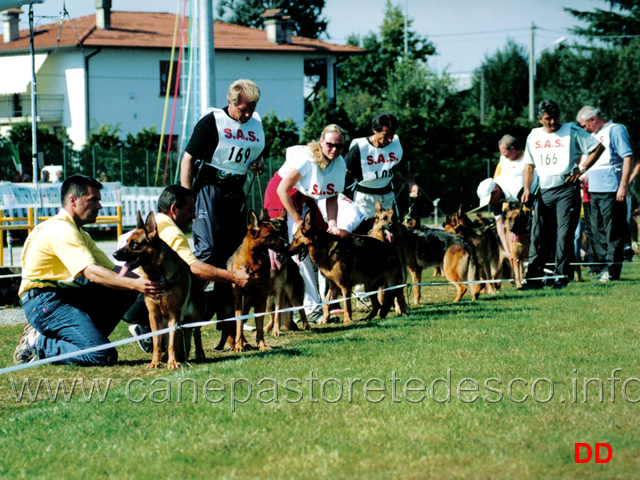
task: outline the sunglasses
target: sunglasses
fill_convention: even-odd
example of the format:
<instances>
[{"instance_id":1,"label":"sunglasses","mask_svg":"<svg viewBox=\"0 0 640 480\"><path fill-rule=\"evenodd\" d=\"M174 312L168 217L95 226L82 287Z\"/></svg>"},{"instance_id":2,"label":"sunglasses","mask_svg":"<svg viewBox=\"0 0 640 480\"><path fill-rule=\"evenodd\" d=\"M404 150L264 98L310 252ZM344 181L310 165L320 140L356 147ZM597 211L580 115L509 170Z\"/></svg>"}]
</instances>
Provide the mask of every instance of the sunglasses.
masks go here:
<instances>
[{"instance_id":1,"label":"sunglasses","mask_svg":"<svg viewBox=\"0 0 640 480\"><path fill-rule=\"evenodd\" d=\"M324 142L326 146L327 144L327 147L331 149L331 148L340 149L344 148L345 144L343 143L333 143L325 141Z\"/></svg>"}]
</instances>

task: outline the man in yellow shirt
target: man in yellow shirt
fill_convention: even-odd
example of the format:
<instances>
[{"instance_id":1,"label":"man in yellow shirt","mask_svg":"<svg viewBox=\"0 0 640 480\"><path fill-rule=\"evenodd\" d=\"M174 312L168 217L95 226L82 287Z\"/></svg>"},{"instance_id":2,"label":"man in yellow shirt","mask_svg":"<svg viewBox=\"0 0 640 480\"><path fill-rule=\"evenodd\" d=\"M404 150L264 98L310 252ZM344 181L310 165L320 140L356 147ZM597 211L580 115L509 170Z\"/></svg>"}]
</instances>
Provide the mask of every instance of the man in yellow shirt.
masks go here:
<instances>
[{"instance_id":1,"label":"man in yellow shirt","mask_svg":"<svg viewBox=\"0 0 640 480\"><path fill-rule=\"evenodd\" d=\"M73 175L63 182L61 189L62 208L56 216L37 226L26 240L22 255L22 280L19 290L20 301L29 324L25 327L13 357L15 363L25 363L38 356L42 359L74 352L109 343L108 337L139 293L156 296L164 291L162 285L129 273L120 277L114 264L81 227L94 222L100 209L102 184L87 176ZM72 363L89 366L113 365L117 360L117 351L112 347L100 351L88 353L63 360L59 363Z\"/></svg>"},{"instance_id":2,"label":"man in yellow shirt","mask_svg":"<svg viewBox=\"0 0 640 480\"><path fill-rule=\"evenodd\" d=\"M165 188L158 199L156 221L159 236L166 243L188 264L194 276L205 282L218 282L233 283L241 287L246 286L249 280L249 274L243 271L233 273L198 260L192 252L185 233L192 223L196 215L194 192L179 185L172 185ZM132 335L137 335L151 331L144 326L148 321L148 314L142 295L126 314L124 319L133 325L129 328ZM152 342L139 341L141 349L149 354L152 350Z\"/></svg>"}]
</instances>

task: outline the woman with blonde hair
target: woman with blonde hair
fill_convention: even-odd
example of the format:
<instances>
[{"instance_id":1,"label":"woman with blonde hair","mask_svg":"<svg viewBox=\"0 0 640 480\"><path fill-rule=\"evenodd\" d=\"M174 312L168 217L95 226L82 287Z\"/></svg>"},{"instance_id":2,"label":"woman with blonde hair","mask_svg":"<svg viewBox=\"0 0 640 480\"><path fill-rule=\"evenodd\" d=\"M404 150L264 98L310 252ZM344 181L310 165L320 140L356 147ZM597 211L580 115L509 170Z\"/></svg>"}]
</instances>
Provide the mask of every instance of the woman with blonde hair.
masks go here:
<instances>
[{"instance_id":1,"label":"woman with blonde hair","mask_svg":"<svg viewBox=\"0 0 640 480\"><path fill-rule=\"evenodd\" d=\"M344 190L346 171L346 165L341 154L345 144L346 132L337 124L330 124L324 128L319 140L305 145L290 147L286 149L286 161L270 181L266 189L264 206L272 218L279 216L283 208L288 212L289 241L303 221L305 213L310 210L315 225L323 226L329 233L340 234L337 226L338 202L338 194ZM316 316L315 312L321 312L320 299L310 259L306 258L300 265L300 270L305 282L305 309L311 318ZM325 222L316 202L326 198L327 221Z\"/></svg>"}]
</instances>

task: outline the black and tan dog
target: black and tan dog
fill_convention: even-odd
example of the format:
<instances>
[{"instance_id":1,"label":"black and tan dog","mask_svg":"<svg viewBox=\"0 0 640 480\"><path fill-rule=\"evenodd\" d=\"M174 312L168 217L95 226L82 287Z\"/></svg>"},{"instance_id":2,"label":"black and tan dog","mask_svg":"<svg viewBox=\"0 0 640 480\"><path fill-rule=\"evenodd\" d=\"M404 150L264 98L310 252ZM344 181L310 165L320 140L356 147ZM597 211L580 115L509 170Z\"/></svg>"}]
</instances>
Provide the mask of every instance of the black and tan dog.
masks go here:
<instances>
[{"instance_id":1,"label":"black and tan dog","mask_svg":"<svg viewBox=\"0 0 640 480\"><path fill-rule=\"evenodd\" d=\"M202 286L192 274L186 262L160 238L157 229L154 213L150 212L144 224L140 212L138 212L137 227L129 237L125 246L114 253L116 259L126 263L120 274L140 267L142 276L154 281L163 283L165 290L163 294L156 298L145 296L145 304L148 310L151 329L155 332L164 328L200 321L201 314L205 309L205 299ZM188 361L191 330L186 328L182 333L185 337L186 352L182 347L181 335L174 330L169 333L167 352L167 368L174 369L180 366L179 361ZM153 352L152 361L146 368L157 368L161 366L162 358L161 345L162 337L156 334L153 338ZM201 341L200 328L194 330L195 354L197 360L204 360L205 356Z\"/></svg>"},{"instance_id":2,"label":"black and tan dog","mask_svg":"<svg viewBox=\"0 0 640 480\"><path fill-rule=\"evenodd\" d=\"M390 245L396 252L400 261L402 274L406 269L406 261L404 249L404 241L406 237L406 232L404 227L398 220L395 210L392 208L388 209L384 209L380 201L376 201L374 219L374 223L368 235ZM402 315L406 315L407 311L407 307L403 289L399 288L391 291L395 299L396 313ZM405 283L404 274L401 283Z\"/></svg>"},{"instance_id":3,"label":"black and tan dog","mask_svg":"<svg viewBox=\"0 0 640 480\"><path fill-rule=\"evenodd\" d=\"M341 293L344 298L344 323L352 322L352 313L351 294L353 286L363 283L366 291L372 292L382 288L394 286L401 282L401 268L398 256L394 249L374 238L363 236L351 236L341 237L331 234L312 224L311 216L307 213L301 226L295 233L291 248L291 253L296 253L306 248L312 260L318 267L329 283L328 299L337 299ZM393 291L385 290L383 300L381 305L375 292L370 295L372 309L366 320L372 319L379 313L381 318L386 317L393 302ZM328 323L330 307L326 303L323 308L323 317L320 323Z\"/></svg>"},{"instance_id":4,"label":"black and tan dog","mask_svg":"<svg viewBox=\"0 0 640 480\"><path fill-rule=\"evenodd\" d=\"M259 350L265 350L269 349L264 340L264 319L262 313L266 312L267 302L269 296L275 293L276 297L276 310L280 308L288 293L290 298L295 298L300 292L292 286L286 284L290 281L286 277L287 271L280 274L274 272L286 268L297 268L293 265L287 267L288 263L283 257L287 252L289 246L286 237L286 232L283 228L284 216L274 221L270 220L265 210L260 219L254 211L250 209L247 216L247 232L240 246L228 261L227 269L232 272L244 270L252 277L252 281L244 288L234 285L232 287L235 303L236 316L246 315L252 306L254 310L256 327L256 340ZM237 320L234 347L234 351L243 351L248 346L242 335L242 322ZM279 317L277 313L273 321L274 335L279 333ZM309 328L304 313L300 313L306 330ZM299 280L298 286L303 285ZM293 277L291 281L296 281Z\"/></svg>"},{"instance_id":5,"label":"black and tan dog","mask_svg":"<svg viewBox=\"0 0 640 480\"><path fill-rule=\"evenodd\" d=\"M477 258L473 249L466 241L456 234L443 230L420 226L418 221L410 217L405 217L406 237L402 240L408 269L412 277L412 297L412 305L418 305L420 298L420 286L422 271L426 268L433 267L437 269L455 286L457 293L453 303L460 301L466 292L470 290L473 300L477 299L483 287L483 283L478 283L480 278ZM461 282L476 282L469 284L465 284Z\"/></svg>"},{"instance_id":6,"label":"black and tan dog","mask_svg":"<svg viewBox=\"0 0 640 480\"><path fill-rule=\"evenodd\" d=\"M524 275L524 263L528 262L530 246L531 226L531 215L530 210L523 208L523 205L518 202L510 202L507 209L503 214L506 231L506 237L509 250L514 258L510 261L514 275L516 286L520 289Z\"/></svg>"},{"instance_id":7,"label":"black and tan dog","mask_svg":"<svg viewBox=\"0 0 640 480\"><path fill-rule=\"evenodd\" d=\"M267 308L270 313L270 322L265 327L265 331L272 331L272 335L276 337L280 335L280 328L284 326L291 330L298 330L297 326L292 320L293 312L280 312L283 309L295 306L302 306L304 302L304 282L298 267L289 254L277 252L270 272L271 276L270 294L267 303ZM279 217L268 220L268 214L264 209L262 220L271 222L276 229L280 237L286 239L288 238L287 215L284 209ZM304 330L311 330L303 307L298 311Z\"/></svg>"},{"instance_id":8,"label":"black and tan dog","mask_svg":"<svg viewBox=\"0 0 640 480\"><path fill-rule=\"evenodd\" d=\"M453 233L463 238L466 242L472 246L476 255L478 263L480 278L486 281L486 285L488 293L492 294L497 292L500 288L501 283L494 281L510 277L510 266L504 253L499 246L498 239L494 229L492 230L491 226L485 226L474 223L461 209L452 215L446 217L445 226L445 230Z\"/></svg>"}]
</instances>

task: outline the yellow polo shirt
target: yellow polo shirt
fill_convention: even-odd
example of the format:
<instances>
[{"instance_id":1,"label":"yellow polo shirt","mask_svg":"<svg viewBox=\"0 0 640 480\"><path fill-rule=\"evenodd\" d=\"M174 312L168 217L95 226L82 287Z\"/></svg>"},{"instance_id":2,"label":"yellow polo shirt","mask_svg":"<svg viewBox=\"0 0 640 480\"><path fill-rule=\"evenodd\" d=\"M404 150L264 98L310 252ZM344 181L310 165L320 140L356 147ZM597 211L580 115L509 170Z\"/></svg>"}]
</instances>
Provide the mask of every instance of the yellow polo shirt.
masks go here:
<instances>
[{"instance_id":1,"label":"yellow polo shirt","mask_svg":"<svg viewBox=\"0 0 640 480\"><path fill-rule=\"evenodd\" d=\"M188 265L192 265L197 259L192 252L186 236L170 217L163 213L159 213L155 215L158 233L161 239L171 247Z\"/></svg>"},{"instance_id":2,"label":"yellow polo shirt","mask_svg":"<svg viewBox=\"0 0 640 480\"><path fill-rule=\"evenodd\" d=\"M74 286L72 282L87 267L94 264L110 269L114 269L114 264L104 252L100 250L87 232L78 228L70 214L62 208L57 215L36 226L26 239L21 256L22 272L22 280L18 294L22 295L25 291L36 288Z\"/></svg>"}]
</instances>

